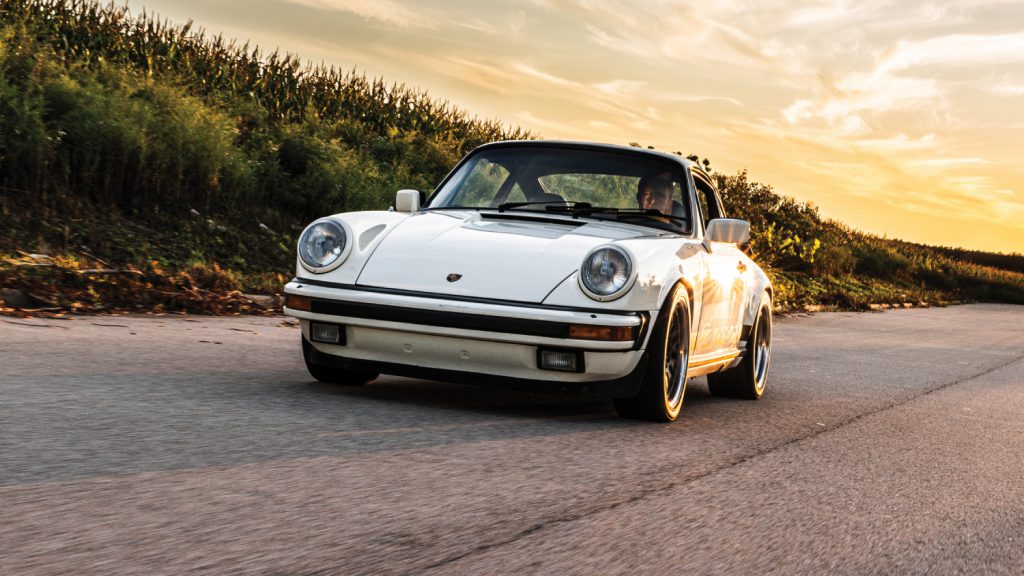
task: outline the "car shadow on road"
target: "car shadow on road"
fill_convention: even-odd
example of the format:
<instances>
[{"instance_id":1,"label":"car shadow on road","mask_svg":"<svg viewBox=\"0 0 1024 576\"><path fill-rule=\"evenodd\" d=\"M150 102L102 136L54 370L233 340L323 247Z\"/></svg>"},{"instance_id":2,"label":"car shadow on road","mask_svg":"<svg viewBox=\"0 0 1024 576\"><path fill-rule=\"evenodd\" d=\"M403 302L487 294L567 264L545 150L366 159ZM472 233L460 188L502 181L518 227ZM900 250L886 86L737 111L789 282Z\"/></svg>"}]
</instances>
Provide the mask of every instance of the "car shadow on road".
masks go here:
<instances>
[{"instance_id":1,"label":"car shadow on road","mask_svg":"<svg viewBox=\"0 0 1024 576\"><path fill-rule=\"evenodd\" d=\"M400 377L382 376L372 384L365 386L346 386L309 381L306 388L310 393L332 398L356 401L355 409L372 407L377 411L408 413L410 407L460 412L469 415L550 420L604 420L630 424L635 421L619 419L610 399L555 393L528 392L492 387L460 384ZM685 410L699 410L701 406L729 401L708 395L705 378L691 380L687 390Z\"/></svg>"}]
</instances>

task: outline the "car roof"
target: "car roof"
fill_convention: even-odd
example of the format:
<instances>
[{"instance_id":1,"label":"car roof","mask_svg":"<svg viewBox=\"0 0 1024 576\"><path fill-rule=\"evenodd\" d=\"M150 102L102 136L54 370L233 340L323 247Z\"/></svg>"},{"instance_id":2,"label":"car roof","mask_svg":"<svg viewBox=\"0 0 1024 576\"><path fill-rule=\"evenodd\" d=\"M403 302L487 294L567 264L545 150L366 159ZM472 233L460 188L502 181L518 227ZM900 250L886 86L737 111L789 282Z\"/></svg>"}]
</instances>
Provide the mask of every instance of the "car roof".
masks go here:
<instances>
[{"instance_id":1,"label":"car roof","mask_svg":"<svg viewBox=\"0 0 1024 576\"><path fill-rule=\"evenodd\" d=\"M582 141L548 140L509 140L486 143L473 150L473 153L484 150L498 148L555 148L621 152L660 158L674 161L692 169L700 169L697 164L677 154L667 153L641 147Z\"/></svg>"}]
</instances>

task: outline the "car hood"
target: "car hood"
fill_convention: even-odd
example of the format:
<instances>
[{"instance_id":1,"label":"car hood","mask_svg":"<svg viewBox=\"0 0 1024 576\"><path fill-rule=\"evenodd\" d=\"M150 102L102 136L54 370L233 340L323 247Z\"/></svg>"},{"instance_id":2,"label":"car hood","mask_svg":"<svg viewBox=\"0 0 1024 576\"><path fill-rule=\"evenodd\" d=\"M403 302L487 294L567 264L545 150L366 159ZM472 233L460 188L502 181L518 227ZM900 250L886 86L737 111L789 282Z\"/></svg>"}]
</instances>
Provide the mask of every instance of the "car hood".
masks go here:
<instances>
[{"instance_id":1,"label":"car hood","mask_svg":"<svg viewBox=\"0 0 1024 576\"><path fill-rule=\"evenodd\" d=\"M577 270L586 254L595 247L616 240L657 235L657 231L631 225L552 218L538 215L458 211L419 213L403 221L392 230L373 252L359 276L357 284L361 286L391 288L440 294L539 303L561 282Z\"/></svg>"}]
</instances>

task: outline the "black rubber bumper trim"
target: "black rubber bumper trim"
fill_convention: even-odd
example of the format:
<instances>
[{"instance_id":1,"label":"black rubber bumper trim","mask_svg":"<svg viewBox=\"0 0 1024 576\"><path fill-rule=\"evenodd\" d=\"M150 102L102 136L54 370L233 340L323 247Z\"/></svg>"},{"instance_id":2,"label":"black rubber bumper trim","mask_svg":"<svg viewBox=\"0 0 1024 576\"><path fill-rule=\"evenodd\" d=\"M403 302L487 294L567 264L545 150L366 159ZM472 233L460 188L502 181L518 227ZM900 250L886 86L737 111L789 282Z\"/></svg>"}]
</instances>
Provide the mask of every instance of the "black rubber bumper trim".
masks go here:
<instances>
[{"instance_id":1,"label":"black rubber bumper trim","mask_svg":"<svg viewBox=\"0 0 1024 576\"><path fill-rule=\"evenodd\" d=\"M565 339L569 337L569 324L565 323L497 316L479 315L370 304L348 302L313 298L311 305L311 312L320 314L405 323L410 324L483 331Z\"/></svg>"},{"instance_id":2,"label":"black rubber bumper trim","mask_svg":"<svg viewBox=\"0 0 1024 576\"><path fill-rule=\"evenodd\" d=\"M634 396L638 393L642 378L648 362L648 352L643 352L637 366L626 376L613 380L590 382L546 381L525 379L468 372L348 358L320 352L303 338L303 346L308 348L309 354L308 361L314 364L343 369L363 371L416 378L512 389L542 393L561 393L606 398L624 398ZM590 352L598 354L623 352Z\"/></svg>"},{"instance_id":3,"label":"black rubber bumper trim","mask_svg":"<svg viewBox=\"0 0 1024 576\"><path fill-rule=\"evenodd\" d=\"M370 304L320 298L312 298L310 311L319 314L430 326L563 339L568 339L570 323L528 319L506 316L496 316L431 310L376 304ZM632 350L639 350L644 340L648 325L648 316L645 312L611 313L616 315L636 317L640 320L632 346ZM587 313L592 312L584 309L573 309L572 311ZM336 287L328 283L309 284ZM309 282L297 278L295 282ZM418 294L396 292L407 295Z\"/></svg>"}]
</instances>

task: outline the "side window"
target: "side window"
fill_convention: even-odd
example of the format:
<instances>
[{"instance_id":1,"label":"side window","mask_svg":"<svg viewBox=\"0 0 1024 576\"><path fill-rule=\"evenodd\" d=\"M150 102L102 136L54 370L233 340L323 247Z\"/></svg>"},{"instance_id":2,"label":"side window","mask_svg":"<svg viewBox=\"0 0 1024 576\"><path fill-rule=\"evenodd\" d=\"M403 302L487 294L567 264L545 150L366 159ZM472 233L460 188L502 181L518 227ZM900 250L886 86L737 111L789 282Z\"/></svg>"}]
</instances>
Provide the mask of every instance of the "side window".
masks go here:
<instances>
[{"instance_id":1,"label":"side window","mask_svg":"<svg viewBox=\"0 0 1024 576\"><path fill-rule=\"evenodd\" d=\"M698 180L694 180L697 184L696 196L697 196L700 212L700 216L705 229L709 218L708 205L706 196L702 188L702 183Z\"/></svg>"},{"instance_id":2,"label":"side window","mask_svg":"<svg viewBox=\"0 0 1024 576\"><path fill-rule=\"evenodd\" d=\"M724 217L721 211L717 195L713 188L708 184L699 178L694 178L696 189L696 194L700 208L701 216L706 227L709 220Z\"/></svg>"}]
</instances>

